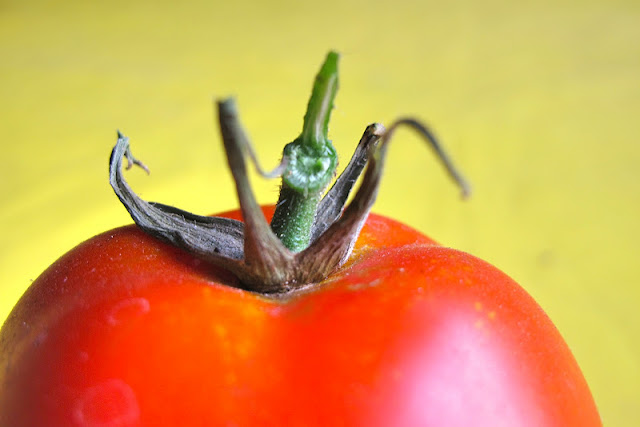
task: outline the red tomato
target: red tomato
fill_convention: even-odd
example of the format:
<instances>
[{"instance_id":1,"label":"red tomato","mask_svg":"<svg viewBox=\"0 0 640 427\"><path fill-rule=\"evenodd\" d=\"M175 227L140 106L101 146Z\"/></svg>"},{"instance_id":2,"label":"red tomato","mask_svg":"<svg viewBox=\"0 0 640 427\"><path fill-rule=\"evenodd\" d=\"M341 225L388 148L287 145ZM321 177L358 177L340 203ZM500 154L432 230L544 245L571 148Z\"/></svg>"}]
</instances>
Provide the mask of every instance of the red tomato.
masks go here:
<instances>
[{"instance_id":1,"label":"red tomato","mask_svg":"<svg viewBox=\"0 0 640 427\"><path fill-rule=\"evenodd\" d=\"M434 426L590 426L601 424L592 396L571 352L545 313L521 287L493 266L465 253L440 246L417 232L390 219L371 214L349 262L323 282L286 297L270 298L227 286L233 277L143 233L133 226L116 229L86 241L57 261L34 282L10 315L1 332L0 363L0 426L74 426L193 425L261 426L265 425Z\"/></svg>"}]
</instances>

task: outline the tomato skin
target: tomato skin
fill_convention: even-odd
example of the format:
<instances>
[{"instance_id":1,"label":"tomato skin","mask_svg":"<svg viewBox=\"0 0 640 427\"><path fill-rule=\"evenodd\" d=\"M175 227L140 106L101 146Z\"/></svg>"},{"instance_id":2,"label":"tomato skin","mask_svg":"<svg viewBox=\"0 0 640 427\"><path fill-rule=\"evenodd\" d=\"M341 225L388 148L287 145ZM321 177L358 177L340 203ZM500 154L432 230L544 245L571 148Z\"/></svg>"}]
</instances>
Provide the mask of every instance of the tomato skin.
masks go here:
<instances>
[{"instance_id":1,"label":"tomato skin","mask_svg":"<svg viewBox=\"0 0 640 427\"><path fill-rule=\"evenodd\" d=\"M0 426L143 425L199 425L502 426L601 426L597 410L581 371L567 346L545 313L521 287L494 267L466 253L446 248L402 224L371 214L348 263L323 283L282 299L268 298L221 284L235 281L232 276L146 235L131 225L91 238L58 260L32 284L10 315L0 334ZM239 218L238 212L224 215Z\"/></svg>"}]
</instances>

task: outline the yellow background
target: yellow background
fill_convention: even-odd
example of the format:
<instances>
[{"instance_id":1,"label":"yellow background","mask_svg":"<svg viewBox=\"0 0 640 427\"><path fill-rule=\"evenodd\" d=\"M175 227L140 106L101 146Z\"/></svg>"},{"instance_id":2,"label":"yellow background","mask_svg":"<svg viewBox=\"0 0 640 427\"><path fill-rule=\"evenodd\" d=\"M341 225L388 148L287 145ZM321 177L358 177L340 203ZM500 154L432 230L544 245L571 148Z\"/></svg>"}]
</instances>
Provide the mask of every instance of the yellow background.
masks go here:
<instances>
[{"instance_id":1,"label":"yellow background","mask_svg":"<svg viewBox=\"0 0 640 427\"><path fill-rule=\"evenodd\" d=\"M175 2L115 0L101 2L0 0L0 134L2 150L0 177L0 319L4 319L25 288L57 257L92 235L131 221L107 184L107 161L118 128L131 137L133 152L153 169L150 178L138 170L126 174L132 185L144 198L172 204L203 214L234 208L237 204L213 117L212 98L236 94L242 117L266 168L276 164L282 145L297 136L313 77L329 48L342 51L341 88L329 133L345 161L368 123L413 114L428 120L473 185L474 197L464 204L429 150L407 130L397 134L375 211L400 219L441 241L489 260L519 281L544 307L571 346L591 386L605 424L613 426L640 425L640 335L638 271L640 182L640 3L636 0L546 0L534 2L496 1L335 1L311 3L299 0ZM278 183L254 179L261 203L275 202Z\"/></svg>"}]
</instances>

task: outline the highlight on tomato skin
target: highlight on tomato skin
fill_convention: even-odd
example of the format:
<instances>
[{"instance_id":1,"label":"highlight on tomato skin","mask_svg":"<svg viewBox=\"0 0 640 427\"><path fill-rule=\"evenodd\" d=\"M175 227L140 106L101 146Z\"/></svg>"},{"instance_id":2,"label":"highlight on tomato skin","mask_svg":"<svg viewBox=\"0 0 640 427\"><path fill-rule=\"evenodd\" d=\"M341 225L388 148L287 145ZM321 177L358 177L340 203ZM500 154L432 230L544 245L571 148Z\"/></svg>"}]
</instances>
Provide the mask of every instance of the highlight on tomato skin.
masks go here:
<instances>
[{"instance_id":1,"label":"highlight on tomato skin","mask_svg":"<svg viewBox=\"0 0 640 427\"><path fill-rule=\"evenodd\" d=\"M359 237L351 261L320 285L284 297L272 298L233 288L233 276L209 266L186 253L154 239L133 227L118 228L85 242L57 261L32 284L0 331L0 425L229 425L460 425L496 426L505 425L600 425L600 418L586 383L567 345L544 312L521 287L495 268L467 254L441 246L403 224L372 214Z\"/></svg>"}]
</instances>

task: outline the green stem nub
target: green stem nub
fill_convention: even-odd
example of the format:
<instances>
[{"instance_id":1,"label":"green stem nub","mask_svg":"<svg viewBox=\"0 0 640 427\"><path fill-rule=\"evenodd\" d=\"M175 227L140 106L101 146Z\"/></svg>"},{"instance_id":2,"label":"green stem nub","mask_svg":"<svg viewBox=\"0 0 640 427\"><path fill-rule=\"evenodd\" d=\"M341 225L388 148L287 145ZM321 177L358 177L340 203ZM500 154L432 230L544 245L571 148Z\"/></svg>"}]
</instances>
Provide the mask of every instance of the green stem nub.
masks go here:
<instances>
[{"instance_id":1,"label":"green stem nub","mask_svg":"<svg viewBox=\"0 0 640 427\"><path fill-rule=\"evenodd\" d=\"M327 57L316 77L312 92L304 119L303 129L301 137L308 144L331 145L328 139L328 126L330 115L338 88L338 65L339 55L333 51L328 53Z\"/></svg>"},{"instance_id":2,"label":"green stem nub","mask_svg":"<svg viewBox=\"0 0 640 427\"><path fill-rule=\"evenodd\" d=\"M302 133L297 139L286 145L283 155L287 162L287 167L282 176L282 185L279 200L271 224L272 229L288 249L297 253L306 248L310 242L311 230L317 207L323 192L334 177L337 166L337 154L328 137L328 125L338 87L338 66L339 54L330 52L316 77L304 120Z\"/></svg>"}]
</instances>

